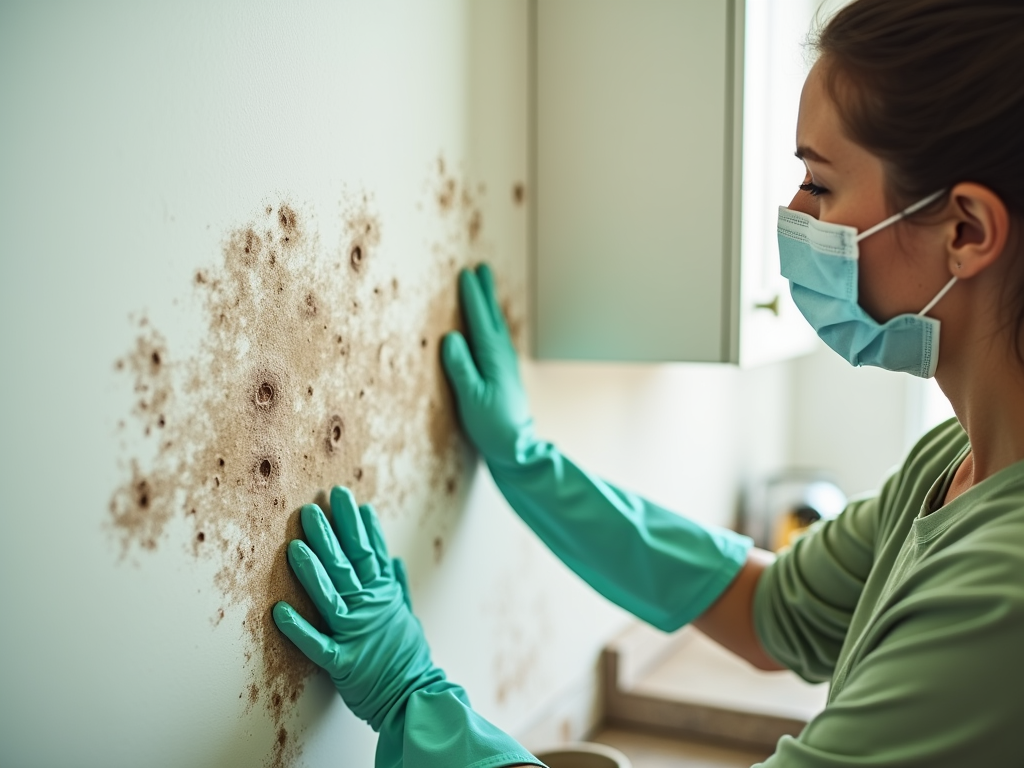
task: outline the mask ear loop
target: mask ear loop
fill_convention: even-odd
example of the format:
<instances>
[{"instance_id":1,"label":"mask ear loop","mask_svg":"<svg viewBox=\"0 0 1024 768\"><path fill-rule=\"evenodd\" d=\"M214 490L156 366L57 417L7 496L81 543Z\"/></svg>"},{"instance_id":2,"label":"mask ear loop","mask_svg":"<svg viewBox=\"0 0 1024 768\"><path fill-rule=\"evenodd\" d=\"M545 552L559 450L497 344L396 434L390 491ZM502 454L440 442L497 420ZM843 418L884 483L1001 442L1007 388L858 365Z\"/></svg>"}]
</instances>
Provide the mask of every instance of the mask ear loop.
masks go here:
<instances>
[{"instance_id":1,"label":"mask ear loop","mask_svg":"<svg viewBox=\"0 0 1024 768\"><path fill-rule=\"evenodd\" d=\"M904 210L891 216L863 232L857 235L856 240L858 242L887 227L899 220L916 212L940 198L947 191L944 189L936 192L910 206Z\"/></svg>"},{"instance_id":2,"label":"mask ear loop","mask_svg":"<svg viewBox=\"0 0 1024 768\"><path fill-rule=\"evenodd\" d=\"M925 316L946 294L953 286L957 282L958 278L954 275L934 298L916 315L921 316Z\"/></svg>"}]
</instances>

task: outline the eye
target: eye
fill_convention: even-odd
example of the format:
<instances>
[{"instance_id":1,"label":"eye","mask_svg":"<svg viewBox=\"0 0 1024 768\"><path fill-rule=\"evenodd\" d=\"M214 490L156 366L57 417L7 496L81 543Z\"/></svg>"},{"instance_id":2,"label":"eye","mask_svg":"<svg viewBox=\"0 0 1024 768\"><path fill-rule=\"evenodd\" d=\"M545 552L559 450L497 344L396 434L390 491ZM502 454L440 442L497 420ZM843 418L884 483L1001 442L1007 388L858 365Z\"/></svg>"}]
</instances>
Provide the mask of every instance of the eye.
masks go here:
<instances>
[{"instance_id":1,"label":"eye","mask_svg":"<svg viewBox=\"0 0 1024 768\"><path fill-rule=\"evenodd\" d=\"M807 181L799 185L799 189L816 197L823 194L827 193L828 189L815 184L813 182Z\"/></svg>"}]
</instances>

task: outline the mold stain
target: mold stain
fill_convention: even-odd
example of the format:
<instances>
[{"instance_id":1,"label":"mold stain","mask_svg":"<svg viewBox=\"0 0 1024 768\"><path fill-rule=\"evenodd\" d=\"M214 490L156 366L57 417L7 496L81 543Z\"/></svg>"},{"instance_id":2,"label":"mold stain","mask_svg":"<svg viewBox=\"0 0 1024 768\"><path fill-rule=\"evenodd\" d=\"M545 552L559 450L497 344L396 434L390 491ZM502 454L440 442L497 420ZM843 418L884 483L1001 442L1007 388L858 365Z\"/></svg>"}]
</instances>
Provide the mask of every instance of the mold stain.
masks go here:
<instances>
[{"instance_id":1,"label":"mold stain","mask_svg":"<svg viewBox=\"0 0 1024 768\"><path fill-rule=\"evenodd\" d=\"M542 663L545 638L550 637L553 630L549 605L542 592L526 597L519 588L517 572L508 571L498 574L489 600L482 605L482 613L493 621L492 634L497 640L492 650L492 665L495 681L494 697L499 706L507 705L515 695L527 693L543 675ZM534 542L519 541L520 563L529 568L533 560ZM530 622L523 622L514 617L530 616Z\"/></svg>"},{"instance_id":2,"label":"mold stain","mask_svg":"<svg viewBox=\"0 0 1024 768\"><path fill-rule=\"evenodd\" d=\"M125 478L111 496L109 527L123 558L167 545L165 530L173 519L184 522L190 531L183 548L189 556L213 560L217 567L214 582L224 599L211 625L223 632L225 616L241 616L244 662L251 678L239 697L248 709L262 708L273 723L266 765L281 768L300 758L302 726L291 713L315 667L276 629L269 611L278 600L286 600L318 626L319 617L286 563L285 547L301 534L297 509L335 484L348 485L360 500L374 503L383 521L413 518L433 542L436 562L443 560L445 537L453 525L474 464L473 455L460 436L453 401L440 365L439 344L445 332L461 327L455 278L460 267L474 262L483 223L478 200L483 191L446 172L440 159L437 173L428 179L428 210L441 234L424 244L428 278L410 282L387 271L382 226L368 193L354 196L342 205L342 239L335 247L322 247L314 222L296 205L284 201L260 206L253 219L224 234L220 263L193 270L187 279L198 296L205 328L193 355L175 358L162 335L144 319L137 322L136 344L114 367L134 382L133 421L141 429L146 451L124 459Z\"/></svg>"},{"instance_id":3,"label":"mold stain","mask_svg":"<svg viewBox=\"0 0 1024 768\"><path fill-rule=\"evenodd\" d=\"M525 202L526 192L525 184L518 182L513 185L512 193L513 201L517 206L521 206Z\"/></svg>"}]
</instances>

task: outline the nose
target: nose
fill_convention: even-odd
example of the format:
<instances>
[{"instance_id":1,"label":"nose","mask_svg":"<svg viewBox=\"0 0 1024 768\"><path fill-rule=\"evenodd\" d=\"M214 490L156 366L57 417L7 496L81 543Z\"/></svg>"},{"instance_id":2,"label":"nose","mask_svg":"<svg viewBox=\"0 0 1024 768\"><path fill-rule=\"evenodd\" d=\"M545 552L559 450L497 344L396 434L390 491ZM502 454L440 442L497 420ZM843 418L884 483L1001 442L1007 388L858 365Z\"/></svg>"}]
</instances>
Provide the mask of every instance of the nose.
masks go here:
<instances>
[{"instance_id":1,"label":"nose","mask_svg":"<svg viewBox=\"0 0 1024 768\"><path fill-rule=\"evenodd\" d=\"M803 190L798 190L788 205L789 209L807 214L816 219L820 218L820 202L817 197Z\"/></svg>"}]
</instances>

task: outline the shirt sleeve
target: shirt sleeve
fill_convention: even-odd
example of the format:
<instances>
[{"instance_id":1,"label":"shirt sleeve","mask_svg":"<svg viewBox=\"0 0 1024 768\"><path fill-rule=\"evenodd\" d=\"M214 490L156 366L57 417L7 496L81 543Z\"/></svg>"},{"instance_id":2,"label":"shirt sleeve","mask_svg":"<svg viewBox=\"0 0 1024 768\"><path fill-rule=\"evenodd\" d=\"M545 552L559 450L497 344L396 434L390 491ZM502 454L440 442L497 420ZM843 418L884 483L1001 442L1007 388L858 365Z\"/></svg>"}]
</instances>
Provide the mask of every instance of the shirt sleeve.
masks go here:
<instances>
[{"instance_id":1,"label":"shirt sleeve","mask_svg":"<svg viewBox=\"0 0 1024 768\"><path fill-rule=\"evenodd\" d=\"M776 559L759 580L754 599L754 622L757 635L768 654L806 680L815 683L829 680L835 667L855 609L873 565L875 541L878 534L879 497L872 497L853 502L835 519L816 524Z\"/></svg>"},{"instance_id":2,"label":"shirt sleeve","mask_svg":"<svg viewBox=\"0 0 1024 768\"><path fill-rule=\"evenodd\" d=\"M976 765L997 768L1020 766L1024 748L1024 731L1018 722L1024 707L1024 666L1019 662L1024 643L1024 602L1021 583L1020 529L1000 532L996 526L981 540L968 547L953 545L922 567L905 585L906 592L878 616L874 629L853 652L856 662L843 687L826 709L808 724L798 738L782 737L775 753L761 768L862 768L870 766L899 766L903 768L959 768Z\"/></svg>"}]
</instances>

